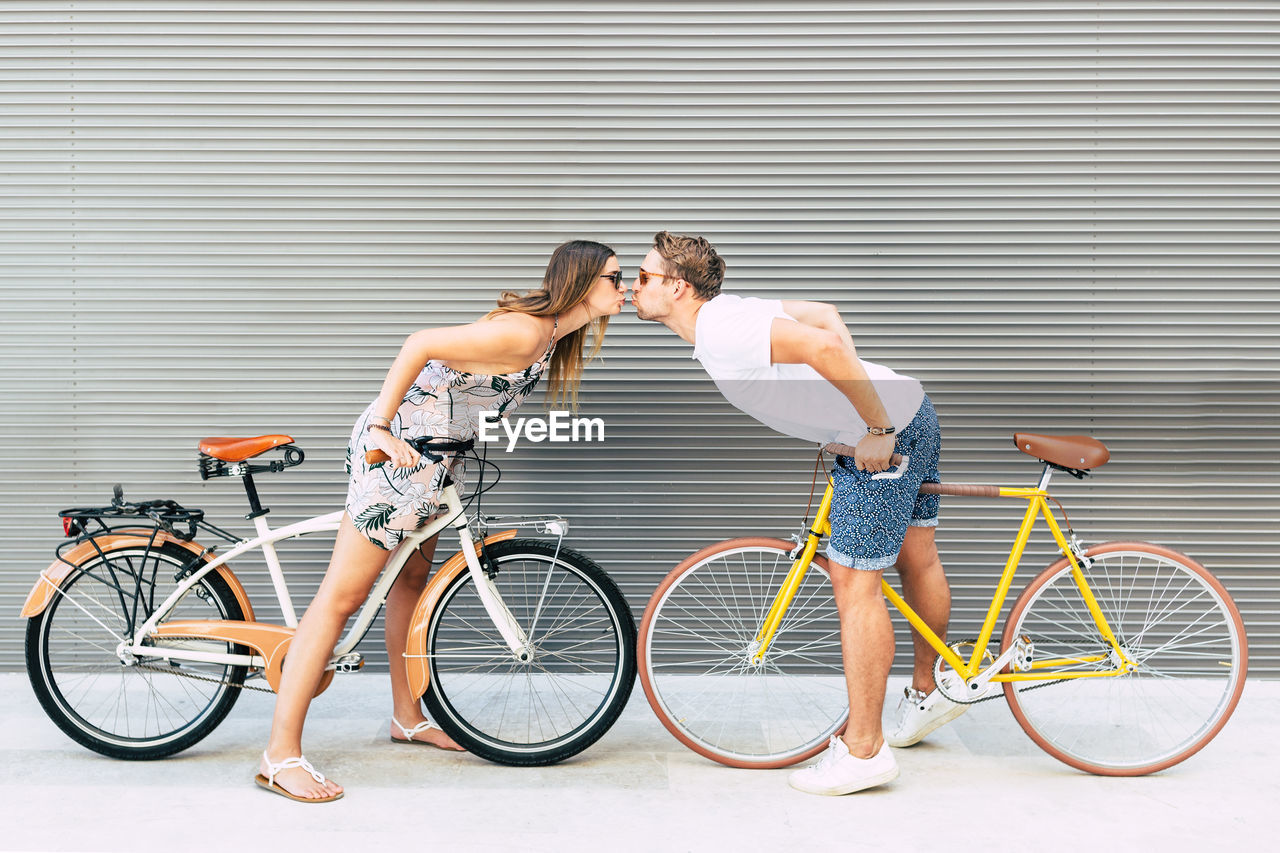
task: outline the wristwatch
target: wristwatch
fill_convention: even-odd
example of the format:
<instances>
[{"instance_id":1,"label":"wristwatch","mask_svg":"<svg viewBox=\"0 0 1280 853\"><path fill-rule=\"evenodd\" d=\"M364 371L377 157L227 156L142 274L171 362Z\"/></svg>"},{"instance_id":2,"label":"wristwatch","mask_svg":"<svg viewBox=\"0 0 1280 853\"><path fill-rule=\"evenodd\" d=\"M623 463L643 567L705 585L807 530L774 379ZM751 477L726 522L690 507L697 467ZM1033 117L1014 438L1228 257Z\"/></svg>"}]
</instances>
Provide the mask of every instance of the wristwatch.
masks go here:
<instances>
[{"instance_id":1,"label":"wristwatch","mask_svg":"<svg viewBox=\"0 0 1280 853\"><path fill-rule=\"evenodd\" d=\"M868 426L868 433L872 435L890 435L894 434L896 430L893 425L886 427L874 427Z\"/></svg>"}]
</instances>

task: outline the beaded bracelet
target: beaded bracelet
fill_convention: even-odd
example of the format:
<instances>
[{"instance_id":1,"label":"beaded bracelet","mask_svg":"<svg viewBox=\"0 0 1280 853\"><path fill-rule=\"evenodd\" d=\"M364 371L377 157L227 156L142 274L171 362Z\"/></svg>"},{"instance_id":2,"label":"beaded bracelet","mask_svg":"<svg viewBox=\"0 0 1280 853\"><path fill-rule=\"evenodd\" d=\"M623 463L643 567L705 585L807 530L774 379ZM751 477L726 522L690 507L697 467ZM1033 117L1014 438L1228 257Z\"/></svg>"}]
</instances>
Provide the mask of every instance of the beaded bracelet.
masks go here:
<instances>
[{"instance_id":1,"label":"beaded bracelet","mask_svg":"<svg viewBox=\"0 0 1280 853\"><path fill-rule=\"evenodd\" d=\"M371 423L366 426L366 431L370 431L376 429L382 430L390 434L394 434L389 425L382 424Z\"/></svg>"}]
</instances>

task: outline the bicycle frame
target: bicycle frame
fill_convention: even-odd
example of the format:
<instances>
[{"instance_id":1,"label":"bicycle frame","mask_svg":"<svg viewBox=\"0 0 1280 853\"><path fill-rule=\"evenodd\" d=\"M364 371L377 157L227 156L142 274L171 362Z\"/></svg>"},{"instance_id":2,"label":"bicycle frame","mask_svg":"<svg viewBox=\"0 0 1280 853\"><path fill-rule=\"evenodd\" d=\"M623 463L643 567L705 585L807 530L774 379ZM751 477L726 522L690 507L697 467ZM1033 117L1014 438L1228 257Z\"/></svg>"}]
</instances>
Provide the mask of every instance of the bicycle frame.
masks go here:
<instances>
[{"instance_id":1,"label":"bicycle frame","mask_svg":"<svg viewBox=\"0 0 1280 853\"><path fill-rule=\"evenodd\" d=\"M999 488L998 497L1026 500L1028 504L1016 538L969 659L964 660L938 636L882 577L881 585L884 595L943 659L966 681L981 675L985 680L1001 682L1120 676L1130 671L1136 666L1119 644L1086 580L1078 554L1057 523L1048 504L1047 487L1051 472L1047 466L1037 488ZM1031 662L1029 671L1000 673L1016 649L1005 649L1000 657L984 668L982 662L995 629L996 622L1037 519L1042 515L1055 541L1071 565L1072 576L1101 636L1110 647L1109 654ZM829 479L814 522L802 547L798 545L793 564L775 596L771 607L752 645L752 664L761 664L772 641L815 556L821 538L831 534L829 518L833 495L833 479ZM1056 668L1079 664L1101 662L1113 657L1119 664L1110 670L1081 672L1063 672Z\"/></svg>"},{"instance_id":2,"label":"bicycle frame","mask_svg":"<svg viewBox=\"0 0 1280 853\"><path fill-rule=\"evenodd\" d=\"M340 526L344 511L337 511L272 530L261 515L254 519L259 536L237 543L234 547L188 576L135 632L135 637L122 639L119 655L168 660L184 660L258 667L277 677L284 647L298 622L274 545L277 541L318 532L336 531ZM263 551L287 627L255 625L255 632L270 639L253 645L272 649L260 655L243 655L172 646L164 647L143 644L151 637L204 639L227 639L213 629L197 630L197 623L160 623L203 577L238 556L256 548ZM406 562L420 545L447 527L455 528L463 554L487 613L514 655L520 655L527 647L527 638L502 601L482 567L456 487L450 484L442 491L442 503L446 511L425 526L408 533L391 556L350 630L334 649L333 661L351 653L367 632Z\"/></svg>"}]
</instances>

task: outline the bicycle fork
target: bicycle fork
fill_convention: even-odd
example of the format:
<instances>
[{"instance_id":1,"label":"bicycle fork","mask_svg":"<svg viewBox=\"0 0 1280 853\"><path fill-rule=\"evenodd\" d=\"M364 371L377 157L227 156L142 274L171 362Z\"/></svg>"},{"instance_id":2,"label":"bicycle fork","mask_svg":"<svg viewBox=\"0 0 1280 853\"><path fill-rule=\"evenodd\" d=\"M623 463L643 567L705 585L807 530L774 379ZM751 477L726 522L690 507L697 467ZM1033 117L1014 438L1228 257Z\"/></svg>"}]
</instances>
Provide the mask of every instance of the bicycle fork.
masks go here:
<instances>
[{"instance_id":1,"label":"bicycle fork","mask_svg":"<svg viewBox=\"0 0 1280 853\"><path fill-rule=\"evenodd\" d=\"M492 580L481 564L471 533L464 516L459 515L460 523L455 525L464 558L481 602L495 627L515 658L523 662L531 660L533 655L528 636L518 623L506 605Z\"/></svg>"},{"instance_id":2,"label":"bicycle fork","mask_svg":"<svg viewBox=\"0 0 1280 853\"><path fill-rule=\"evenodd\" d=\"M757 667L762 665L771 643L789 607L804 579L822 536L829 532L828 517L834 493L829 486L825 492L812 525L809 529L802 546L797 543L797 548L792 551L793 563L780 588L761 626L749 648L750 664Z\"/></svg>"}]
</instances>

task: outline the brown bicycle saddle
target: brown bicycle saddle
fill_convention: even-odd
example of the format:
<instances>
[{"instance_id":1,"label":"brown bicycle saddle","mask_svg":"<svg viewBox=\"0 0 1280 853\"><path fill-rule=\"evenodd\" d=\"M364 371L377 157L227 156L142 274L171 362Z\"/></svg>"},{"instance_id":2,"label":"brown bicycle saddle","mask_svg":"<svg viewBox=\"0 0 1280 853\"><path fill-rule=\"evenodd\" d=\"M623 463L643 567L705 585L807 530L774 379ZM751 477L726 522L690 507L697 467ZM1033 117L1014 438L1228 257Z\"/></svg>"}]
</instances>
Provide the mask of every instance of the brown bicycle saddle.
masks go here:
<instances>
[{"instance_id":1,"label":"brown bicycle saddle","mask_svg":"<svg viewBox=\"0 0 1280 853\"><path fill-rule=\"evenodd\" d=\"M198 444L199 453L227 462L240 462L256 456L275 447L292 444L294 440L291 436L280 434L252 437L214 437L202 439Z\"/></svg>"},{"instance_id":2,"label":"brown bicycle saddle","mask_svg":"<svg viewBox=\"0 0 1280 853\"><path fill-rule=\"evenodd\" d=\"M1087 436L1054 436L1025 433L1014 433L1014 441L1018 449L1044 462L1076 470L1087 470L1098 467L1106 463L1110 457L1109 451L1102 442Z\"/></svg>"}]
</instances>

